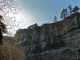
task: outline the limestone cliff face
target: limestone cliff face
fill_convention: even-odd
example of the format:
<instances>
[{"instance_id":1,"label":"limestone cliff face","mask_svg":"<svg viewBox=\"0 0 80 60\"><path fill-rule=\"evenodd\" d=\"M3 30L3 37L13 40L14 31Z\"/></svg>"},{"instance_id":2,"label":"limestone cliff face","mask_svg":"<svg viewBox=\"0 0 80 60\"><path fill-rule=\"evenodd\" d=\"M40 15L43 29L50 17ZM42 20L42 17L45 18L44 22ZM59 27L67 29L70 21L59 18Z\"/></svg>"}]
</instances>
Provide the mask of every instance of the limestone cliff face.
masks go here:
<instances>
[{"instance_id":1,"label":"limestone cliff face","mask_svg":"<svg viewBox=\"0 0 80 60\"><path fill-rule=\"evenodd\" d=\"M43 26L39 26L36 24L30 26L26 29L19 29L16 33L14 37L16 42L16 44L21 45L21 47L26 54L28 58L28 59L33 60L76 60L78 58L79 60L80 54L80 13L76 13L68 17L61 21L55 23L45 24L41 25Z\"/></svg>"}]
</instances>

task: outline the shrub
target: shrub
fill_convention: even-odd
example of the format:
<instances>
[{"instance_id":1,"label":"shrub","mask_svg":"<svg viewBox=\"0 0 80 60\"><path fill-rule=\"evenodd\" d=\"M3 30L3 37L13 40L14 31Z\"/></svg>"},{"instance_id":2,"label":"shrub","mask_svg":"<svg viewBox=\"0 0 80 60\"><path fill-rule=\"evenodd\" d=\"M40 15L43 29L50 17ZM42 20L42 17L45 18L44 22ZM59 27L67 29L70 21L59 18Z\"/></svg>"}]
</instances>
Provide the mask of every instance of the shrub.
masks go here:
<instances>
[{"instance_id":1,"label":"shrub","mask_svg":"<svg viewBox=\"0 0 80 60\"><path fill-rule=\"evenodd\" d=\"M42 52L42 50L41 46L36 46L34 50L33 49L33 53L36 53L34 54L41 52Z\"/></svg>"},{"instance_id":2,"label":"shrub","mask_svg":"<svg viewBox=\"0 0 80 60\"><path fill-rule=\"evenodd\" d=\"M26 57L24 53L17 47L8 43L9 42L4 42L3 45L0 46L0 60L26 60Z\"/></svg>"}]
</instances>

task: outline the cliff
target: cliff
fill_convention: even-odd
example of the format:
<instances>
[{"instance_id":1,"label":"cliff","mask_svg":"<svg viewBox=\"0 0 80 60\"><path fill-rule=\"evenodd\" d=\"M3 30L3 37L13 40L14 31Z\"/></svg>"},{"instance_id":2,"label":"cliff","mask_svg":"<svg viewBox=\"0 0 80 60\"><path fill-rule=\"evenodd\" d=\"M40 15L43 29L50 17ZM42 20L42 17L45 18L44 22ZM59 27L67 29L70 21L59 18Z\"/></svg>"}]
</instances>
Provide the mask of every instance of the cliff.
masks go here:
<instances>
[{"instance_id":1,"label":"cliff","mask_svg":"<svg viewBox=\"0 0 80 60\"><path fill-rule=\"evenodd\" d=\"M22 49L26 54L28 58L28 59L33 60L75 60L80 59L80 46L79 48L80 44L80 13L74 13L74 14L66 18L61 21L53 23L48 24L44 24L41 26L39 26L36 24L30 26L26 29L19 29L16 33L14 37L17 45L20 45Z\"/></svg>"}]
</instances>

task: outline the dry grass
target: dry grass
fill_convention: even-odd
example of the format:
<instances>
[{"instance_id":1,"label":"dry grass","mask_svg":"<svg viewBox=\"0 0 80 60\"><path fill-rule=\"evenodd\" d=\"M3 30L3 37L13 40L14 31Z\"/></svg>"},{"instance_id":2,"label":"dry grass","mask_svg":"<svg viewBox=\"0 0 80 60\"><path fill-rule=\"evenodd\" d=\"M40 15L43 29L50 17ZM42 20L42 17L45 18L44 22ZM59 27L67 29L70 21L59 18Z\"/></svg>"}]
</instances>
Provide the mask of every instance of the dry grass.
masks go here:
<instances>
[{"instance_id":1,"label":"dry grass","mask_svg":"<svg viewBox=\"0 0 80 60\"><path fill-rule=\"evenodd\" d=\"M14 45L9 44L9 42L4 42L2 46L0 46L0 60L26 60L26 56L25 55L19 48L14 46Z\"/></svg>"}]
</instances>

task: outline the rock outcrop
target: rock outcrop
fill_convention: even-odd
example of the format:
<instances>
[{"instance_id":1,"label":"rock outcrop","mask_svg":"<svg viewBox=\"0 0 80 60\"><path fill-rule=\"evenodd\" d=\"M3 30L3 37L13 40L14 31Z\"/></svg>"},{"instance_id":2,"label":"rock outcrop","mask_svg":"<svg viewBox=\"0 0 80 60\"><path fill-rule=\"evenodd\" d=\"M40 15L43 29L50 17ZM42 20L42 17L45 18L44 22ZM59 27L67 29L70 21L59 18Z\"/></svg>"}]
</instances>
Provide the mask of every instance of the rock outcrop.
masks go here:
<instances>
[{"instance_id":1,"label":"rock outcrop","mask_svg":"<svg viewBox=\"0 0 80 60\"><path fill-rule=\"evenodd\" d=\"M29 60L75 60L80 59L80 13L74 13L74 14L68 17L61 21L53 23L48 24L44 24L41 26L39 26L36 24L30 26L26 29L19 29L16 33L14 37L17 45L20 45L22 49L26 54Z\"/></svg>"}]
</instances>

